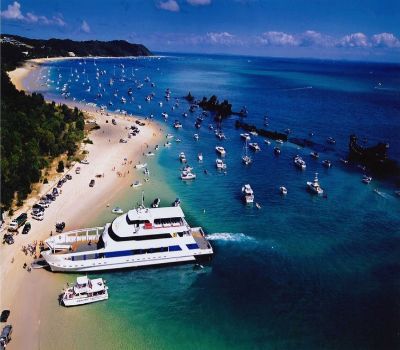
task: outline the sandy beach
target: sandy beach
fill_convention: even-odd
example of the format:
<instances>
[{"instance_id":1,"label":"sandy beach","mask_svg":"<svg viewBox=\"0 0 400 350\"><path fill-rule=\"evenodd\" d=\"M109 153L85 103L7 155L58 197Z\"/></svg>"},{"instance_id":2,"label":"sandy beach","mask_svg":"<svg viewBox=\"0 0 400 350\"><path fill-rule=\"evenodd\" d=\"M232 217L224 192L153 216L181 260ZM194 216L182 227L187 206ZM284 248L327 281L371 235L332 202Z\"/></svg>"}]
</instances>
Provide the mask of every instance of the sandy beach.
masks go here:
<instances>
[{"instance_id":1,"label":"sandy beach","mask_svg":"<svg viewBox=\"0 0 400 350\"><path fill-rule=\"evenodd\" d=\"M65 231L85 227L92 222L98 213L108 207L110 211L120 197L128 191L136 191L129 186L135 179L134 165L144 160L143 153L154 149L155 145L161 142L161 129L155 122L145 120L146 126L139 126L140 134L128 139L128 130L134 123L131 117L104 113L87 108L85 113L99 125L100 129L91 131L88 137L94 144L81 144L81 150L86 150L89 164L76 163L57 178L42 186L39 194L32 197L13 215L13 219L20 213L27 211L32 227L28 235L17 234L13 245L2 244L0 253L1 279L1 309L11 309L11 314L8 322L14 326L13 339L8 348L13 349L33 349L40 348L41 319L48 318L46 307L41 307L41 300L48 297L56 300L57 295L49 294L62 288L62 276L43 270L33 270L29 272L22 267L24 263L30 264L34 257L22 251L23 246L44 240L54 231L56 222L63 220L66 224ZM61 187L61 193L45 212L44 221L35 221L30 216L30 208L44 194L51 190L60 178L64 177L68 172L73 177ZM23 66L9 73L10 78L18 89L24 89L23 80L45 60L31 60ZM95 187L89 187L89 181L95 178ZM10 219L6 219L2 234L5 232ZM80 174L74 173L78 165L81 169ZM128 143L120 143L120 138L125 138ZM111 123L112 117L116 120L116 126ZM82 109L86 106L76 105ZM67 103L72 107L76 104Z\"/></svg>"}]
</instances>

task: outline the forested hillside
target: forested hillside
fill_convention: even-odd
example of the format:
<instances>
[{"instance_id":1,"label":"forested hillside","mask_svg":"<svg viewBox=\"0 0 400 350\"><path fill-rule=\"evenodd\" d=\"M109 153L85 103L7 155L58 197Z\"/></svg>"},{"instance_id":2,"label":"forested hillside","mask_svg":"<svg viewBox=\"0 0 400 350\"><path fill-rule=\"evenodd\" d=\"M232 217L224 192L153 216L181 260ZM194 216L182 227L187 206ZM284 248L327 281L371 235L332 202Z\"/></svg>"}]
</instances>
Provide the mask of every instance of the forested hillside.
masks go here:
<instances>
[{"instance_id":1,"label":"forested hillside","mask_svg":"<svg viewBox=\"0 0 400 350\"><path fill-rule=\"evenodd\" d=\"M71 109L65 105L47 104L41 94L27 95L23 92L19 92L10 81L8 76L2 69L1 74L1 202L3 207L9 208L16 191L19 200L23 200L31 191L31 184L40 180L41 170L48 165L51 158L66 152L71 156L77 149L77 144L83 137L84 121L83 114L77 108Z\"/></svg>"}]
</instances>

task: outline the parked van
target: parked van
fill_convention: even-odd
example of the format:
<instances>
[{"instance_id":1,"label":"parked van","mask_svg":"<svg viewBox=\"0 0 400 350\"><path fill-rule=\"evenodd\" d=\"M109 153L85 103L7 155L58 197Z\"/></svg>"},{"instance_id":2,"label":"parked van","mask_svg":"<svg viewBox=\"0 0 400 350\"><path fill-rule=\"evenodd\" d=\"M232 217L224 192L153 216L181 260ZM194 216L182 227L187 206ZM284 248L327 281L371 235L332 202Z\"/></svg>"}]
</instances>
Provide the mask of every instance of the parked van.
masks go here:
<instances>
[{"instance_id":1,"label":"parked van","mask_svg":"<svg viewBox=\"0 0 400 350\"><path fill-rule=\"evenodd\" d=\"M16 219L12 220L9 226L9 231L17 231L19 227L20 227L25 224L26 220L27 222L27 217L28 217L26 213L21 213Z\"/></svg>"}]
</instances>

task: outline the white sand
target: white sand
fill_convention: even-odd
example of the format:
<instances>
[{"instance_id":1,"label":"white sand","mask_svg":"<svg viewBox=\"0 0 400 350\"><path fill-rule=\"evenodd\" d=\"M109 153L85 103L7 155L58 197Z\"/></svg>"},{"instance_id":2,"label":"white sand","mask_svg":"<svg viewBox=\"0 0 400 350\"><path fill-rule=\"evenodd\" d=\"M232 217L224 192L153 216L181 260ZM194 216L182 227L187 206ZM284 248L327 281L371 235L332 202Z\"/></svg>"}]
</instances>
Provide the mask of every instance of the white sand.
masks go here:
<instances>
[{"instance_id":1,"label":"white sand","mask_svg":"<svg viewBox=\"0 0 400 350\"><path fill-rule=\"evenodd\" d=\"M32 261L32 257L24 255L21 250L23 245L37 241L43 240L49 237L50 231L55 231L55 223L59 221L65 221L67 230L85 227L95 218L100 209L104 209L109 202L111 206L127 191L134 191L130 186L134 179L135 172L133 166L141 160L143 161L142 153L147 151L147 144L151 150L160 142L161 135L159 126L155 123L146 121L146 126L140 128L140 133L131 139L127 139L128 129L133 123L131 117L116 116L108 117L99 113L90 112L101 128L90 133L89 137L94 143L83 146L90 152L87 156L89 164L76 164L68 171L72 176L72 180L67 181L61 189L62 193L45 211L44 221L31 220L29 207L37 201L39 197L50 190L54 184L43 185L39 195L35 198L31 198L13 217L22 212L29 212L29 221L32 225L32 229L28 235L17 234L14 245L4 245L0 246L0 284L1 288L0 303L1 309L11 309L9 321L14 327L13 339L10 343L8 349L35 349L40 347L40 320L48 317L46 308L40 306L40 300L43 295L53 298L55 303L57 295L47 295L52 291L62 289L62 285L53 286L61 281L55 274L42 270L34 270L29 273L22 267L25 261L28 265ZM32 67L32 63L28 63L29 65L9 73L13 83L23 89L22 81L27 75ZM96 179L94 188L89 187L90 179ZM75 174L76 166L81 166L81 174ZM111 125L111 118L116 118L117 126ZM126 138L129 143L119 143L120 138ZM105 175L98 179L97 174ZM123 176L118 176L119 171Z\"/></svg>"}]
</instances>

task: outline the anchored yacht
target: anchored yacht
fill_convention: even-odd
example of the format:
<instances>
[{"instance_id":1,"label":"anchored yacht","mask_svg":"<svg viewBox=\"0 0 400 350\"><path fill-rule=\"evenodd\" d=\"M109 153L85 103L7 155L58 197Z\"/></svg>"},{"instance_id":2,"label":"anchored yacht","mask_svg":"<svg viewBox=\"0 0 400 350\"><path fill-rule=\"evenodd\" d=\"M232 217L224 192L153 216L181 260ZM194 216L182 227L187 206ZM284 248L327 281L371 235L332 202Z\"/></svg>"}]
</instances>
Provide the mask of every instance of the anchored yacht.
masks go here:
<instances>
[{"instance_id":1,"label":"anchored yacht","mask_svg":"<svg viewBox=\"0 0 400 350\"><path fill-rule=\"evenodd\" d=\"M251 184L245 184L242 188L242 194L244 199L247 205L254 202L254 193L250 185Z\"/></svg>"},{"instance_id":2,"label":"anchored yacht","mask_svg":"<svg viewBox=\"0 0 400 350\"><path fill-rule=\"evenodd\" d=\"M189 262L195 263L204 259L209 260L213 253L212 247L207 240L201 227L192 228L186 221L182 209L178 206L173 207L153 208L139 208L131 210L102 227L77 230L54 235L45 241L46 245L51 249L42 252L43 257L49 265L52 271L73 272L108 270L114 269L129 268Z\"/></svg>"}]
</instances>

